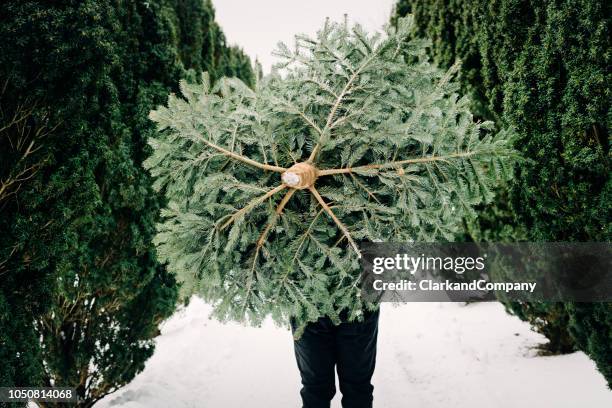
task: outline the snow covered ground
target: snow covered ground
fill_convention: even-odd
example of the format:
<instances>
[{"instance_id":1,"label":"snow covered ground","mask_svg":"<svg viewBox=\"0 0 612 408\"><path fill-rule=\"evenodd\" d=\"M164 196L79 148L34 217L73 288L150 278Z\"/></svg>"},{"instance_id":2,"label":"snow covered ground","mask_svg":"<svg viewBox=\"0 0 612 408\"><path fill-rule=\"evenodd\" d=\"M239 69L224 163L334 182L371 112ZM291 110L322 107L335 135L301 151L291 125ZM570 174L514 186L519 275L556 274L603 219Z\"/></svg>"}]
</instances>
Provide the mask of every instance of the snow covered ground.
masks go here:
<instances>
[{"instance_id":1,"label":"snow covered ground","mask_svg":"<svg viewBox=\"0 0 612 408\"><path fill-rule=\"evenodd\" d=\"M499 303L486 303L464 305L449 303L412 303L400 306L383 305L380 323L378 362L374 379L375 391L375 407L380 408L534 408L603 408L612 407L612 394L590 360L582 353L550 357L538 357L533 347L545 340L515 317L507 315ZM210 307L197 298L188 307L178 312L163 325L154 356L147 362L145 370L123 389L109 396L95 406L103 408L244 408L288 408L300 406L299 392L300 382L294 358L290 331L268 322L261 328L249 328L234 324L222 324L208 318ZM338 394L331 406L340 407Z\"/></svg>"}]
</instances>

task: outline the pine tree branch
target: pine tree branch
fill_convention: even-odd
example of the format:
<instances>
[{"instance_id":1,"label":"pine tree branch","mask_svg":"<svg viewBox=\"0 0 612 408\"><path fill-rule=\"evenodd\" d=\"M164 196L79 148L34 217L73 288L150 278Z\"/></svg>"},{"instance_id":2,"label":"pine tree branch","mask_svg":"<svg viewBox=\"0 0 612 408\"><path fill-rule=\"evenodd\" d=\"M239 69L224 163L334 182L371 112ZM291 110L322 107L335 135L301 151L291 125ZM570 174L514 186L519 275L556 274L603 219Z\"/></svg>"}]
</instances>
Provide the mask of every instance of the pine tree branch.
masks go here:
<instances>
[{"instance_id":1,"label":"pine tree branch","mask_svg":"<svg viewBox=\"0 0 612 408\"><path fill-rule=\"evenodd\" d=\"M341 231L346 237L349 243L360 258L361 255L358 247L350 235L349 231L344 225L336 216L330 208L325 202L315 187L311 186L309 189L323 208L333 220Z\"/></svg>"},{"instance_id":2,"label":"pine tree branch","mask_svg":"<svg viewBox=\"0 0 612 408\"><path fill-rule=\"evenodd\" d=\"M207 140L198 133L196 133L201 141L210 147L222 153L227 156L250 165L254 167L266 170L278 172L283 172L287 169L282 167L261 163L256 161L249 158L228 150L213 143Z\"/></svg>"},{"instance_id":3,"label":"pine tree branch","mask_svg":"<svg viewBox=\"0 0 612 408\"><path fill-rule=\"evenodd\" d=\"M245 214L264 201L278 192L288 187L284 184L280 184L280 185L270 190L265 194L256 198L249 202L246 206L239 210L234 213L220 228L222 230L224 229L236 220L236 219Z\"/></svg>"},{"instance_id":4,"label":"pine tree branch","mask_svg":"<svg viewBox=\"0 0 612 408\"><path fill-rule=\"evenodd\" d=\"M275 211L274 218L268 223L257 242L257 251L262 247L265 241L270 230L276 223L278 218L282 212L284 208L292 196L297 190L292 188L286 194L281 201L277 207Z\"/></svg>"},{"instance_id":5,"label":"pine tree branch","mask_svg":"<svg viewBox=\"0 0 612 408\"><path fill-rule=\"evenodd\" d=\"M293 111L293 113L297 114L309 125L318 133L319 137L322 135L322 131L320 127L314 122L314 120L309 117L301 110L289 102L281 98L274 98L277 99L282 104Z\"/></svg>"},{"instance_id":6,"label":"pine tree branch","mask_svg":"<svg viewBox=\"0 0 612 408\"><path fill-rule=\"evenodd\" d=\"M354 182L360 187L367 193L369 197L373 198L378 204L382 204L381 203L375 195L374 193L373 193L351 173L350 174L350 175Z\"/></svg>"},{"instance_id":7,"label":"pine tree branch","mask_svg":"<svg viewBox=\"0 0 612 408\"><path fill-rule=\"evenodd\" d=\"M369 63L374 60L374 58L378 53L373 53L370 57L366 59L351 76L338 96L327 118L326 124L322 132L321 137L324 132L329 130L330 127L333 122L336 112L353 83L357 78L362 70L366 68ZM321 148L321 140L319 140L312 152L307 162L314 162L318 153Z\"/></svg>"},{"instance_id":8,"label":"pine tree branch","mask_svg":"<svg viewBox=\"0 0 612 408\"><path fill-rule=\"evenodd\" d=\"M252 291L253 278L256 264L258 258L259 252L260 251L257 251L254 256L251 269L246 283L246 290L241 314L242 314L243 317L248 305L248 301Z\"/></svg>"},{"instance_id":9,"label":"pine tree branch","mask_svg":"<svg viewBox=\"0 0 612 408\"><path fill-rule=\"evenodd\" d=\"M324 176L351 173L361 171L383 169L401 166L408 164L425 163L440 161L448 161L449 159L470 157L475 155L479 152L473 151L469 152L457 153L441 156L433 156L396 161L392 161L387 163L375 164L352 167L333 169L324 169L318 171L318 176Z\"/></svg>"},{"instance_id":10,"label":"pine tree branch","mask_svg":"<svg viewBox=\"0 0 612 408\"><path fill-rule=\"evenodd\" d=\"M321 44L333 58L334 58L352 74L355 72L348 60L346 56L340 55L330 47L329 46L326 41L322 41Z\"/></svg>"},{"instance_id":11,"label":"pine tree branch","mask_svg":"<svg viewBox=\"0 0 612 408\"><path fill-rule=\"evenodd\" d=\"M305 78L305 82L310 82L315 84L323 91L330 94L330 95L334 97L334 101L339 96L327 85L313 77Z\"/></svg>"},{"instance_id":12,"label":"pine tree branch","mask_svg":"<svg viewBox=\"0 0 612 408\"><path fill-rule=\"evenodd\" d=\"M308 237L315 224L315 223L318 219L318 217L325 211L323 208L317 212L304 234L299 238L300 242L297 249L296 250L292 259L292 262L295 262L304 243Z\"/></svg>"}]
</instances>

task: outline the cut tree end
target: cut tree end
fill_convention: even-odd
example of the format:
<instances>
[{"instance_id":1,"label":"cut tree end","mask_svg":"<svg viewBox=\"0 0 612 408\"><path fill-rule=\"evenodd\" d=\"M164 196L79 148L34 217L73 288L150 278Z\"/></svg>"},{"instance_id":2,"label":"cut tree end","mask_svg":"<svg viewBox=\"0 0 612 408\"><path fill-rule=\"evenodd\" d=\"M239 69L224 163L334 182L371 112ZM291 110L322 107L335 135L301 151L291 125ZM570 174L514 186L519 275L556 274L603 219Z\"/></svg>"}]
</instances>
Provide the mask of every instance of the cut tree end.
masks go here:
<instances>
[{"instance_id":1,"label":"cut tree end","mask_svg":"<svg viewBox=\"0 0 612 408\"><path fill-rule=\"evenodd\" d=\"M284 184L295 189L306 189L314 185L317 177L317 169L312 165L305 162L295 164L282 174L281 178Z\"/></svg>"}]
</instances>

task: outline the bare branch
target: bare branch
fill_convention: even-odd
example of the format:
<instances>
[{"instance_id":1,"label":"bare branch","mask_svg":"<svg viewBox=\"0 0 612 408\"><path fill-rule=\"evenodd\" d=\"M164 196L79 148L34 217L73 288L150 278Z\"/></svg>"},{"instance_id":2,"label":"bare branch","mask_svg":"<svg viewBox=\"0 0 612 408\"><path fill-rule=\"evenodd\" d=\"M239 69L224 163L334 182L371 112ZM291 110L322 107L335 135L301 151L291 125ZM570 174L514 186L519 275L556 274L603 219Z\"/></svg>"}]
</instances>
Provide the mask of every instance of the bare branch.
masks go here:
<instances>
[{"instance_id":1,"label":"bare branch","mask_svg":"<svg viewBox=\"0 0 612 408\"><path fill-rule=\"evenodd\" d=\"M361 254L358 247L350 235L348 230L336 216L331 209L325 202L317 190L314 186L308 188L323 208L333 220L341 231L346 237L349 243L358 256L361 257Z\"/></svg>"},{"instance_id":2,"label":"bare branch","mask_svg":"<svg viewBox=\"0 0 612 408\"><path fill-rule=\"evenodd\" d=\"M448 161L449 159L470 157L478 153L473 151L471 152L456 153L442 156L433 156L403 160L384 163L342 168L334 169L329 169L319 170L318 176L326 176L330 175L351 173L361 171L373 170L397 167L409 164L426 163L440 161Z\"/></svg>"},{"instance_id":3,"label":"bare branch","mask_svg":"<svg viewBox=\"0 0 612 408\"><path fill-rule=\"evenodd\" d=\"M250 165L254 167L269 171L282 172L286 171L286 168L281 167L262 163L256 161L249 158L228 150L213 143L207 140L199 133L195 132L200 140L210 147L222 153L227 156Z\"/></svg>"}]
</instances>

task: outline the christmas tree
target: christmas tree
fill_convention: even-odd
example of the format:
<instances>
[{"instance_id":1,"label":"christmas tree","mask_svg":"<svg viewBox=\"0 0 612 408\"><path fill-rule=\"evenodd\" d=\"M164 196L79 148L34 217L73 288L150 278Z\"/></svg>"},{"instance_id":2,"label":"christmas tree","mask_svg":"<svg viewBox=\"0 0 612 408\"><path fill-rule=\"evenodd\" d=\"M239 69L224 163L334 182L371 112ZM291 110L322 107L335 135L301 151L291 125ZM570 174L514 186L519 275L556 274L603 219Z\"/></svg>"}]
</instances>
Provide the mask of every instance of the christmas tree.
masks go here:
<instances>
[{"instance_id":1,"label":"christmas tree","mask_svg":"<svg viewBox=\"0 0 612 408\"><path fill-rule=\"evenodd\" d=\"M252 89L237 79L224 78L211 87L205 74L201 84L180 83L181 97L170 95L167 107L160 107L149 115L160 131L149 142L155 152L144 164L156 178L155 187L169 198L155 241L160 257L179 278L186 296L195 292L214 305L216 317L258 323L269 314L281 322L292 316L300 327L325 315L338 323L340 311L347 310L349 320L359 319L364 310L377 307L362 300L360 293L359 241L420 241L451 240L462 227L462 218L474 216L474 206L492 200L492 187L510 174L515 153L510 146L508 131L491 134L492 123L474 123L467 98L457 96L457 85L451 80L459 66L444 73L426 60L426 40L412 38L412 18L404 18L384 33L367 34L359 25L326 22L315 38L297 35L293 49L281 43L275 53L282 59L272 74L259 80Z\"/></svg>"}]
</instances>

